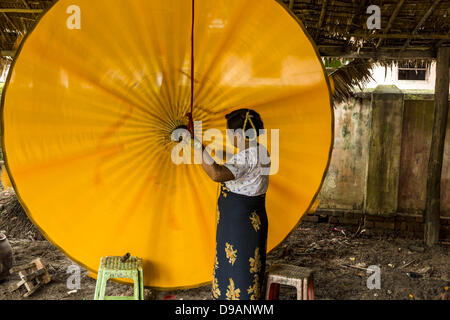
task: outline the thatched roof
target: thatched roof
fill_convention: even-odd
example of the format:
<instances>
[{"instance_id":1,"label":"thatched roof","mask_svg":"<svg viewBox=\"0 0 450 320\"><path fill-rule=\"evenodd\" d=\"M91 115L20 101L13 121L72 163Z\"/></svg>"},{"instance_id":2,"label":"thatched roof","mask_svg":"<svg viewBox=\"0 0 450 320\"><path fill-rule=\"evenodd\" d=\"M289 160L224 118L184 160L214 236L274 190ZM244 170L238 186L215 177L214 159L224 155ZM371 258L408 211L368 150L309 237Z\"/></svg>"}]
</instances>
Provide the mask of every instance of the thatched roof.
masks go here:
<instances>
[{"instance_id":1,"label":"thatched roof","mask_svg":"<svg viewBox=\"0 0 450 320\"><path fill-rule=\"evenodd\" d=\"M370 77L370 70L375 62L387 63L387 61L405 59L432 59L436 57L436 49L441 46L450 46L450 0L276 0L284 3L305 25L308 32L316 43L322 56L327 57L337 57L349 59L359 58L364 60L354 62L333 75L336 85L338 101L343 99L351 94L351 88L357 83L363 82ZM4 56L13 56L17 47L24 36L35 25L43 11L58 0L0 0L0 72L2 63L6 62ZM381 30L368 30L367 21L370 15L367 10L370 5L378 5L381 10Z\"/></svg>"},{"instance_id":2,"label":"thatched roof","mask_svg":"<svg viewBox=\"0 0 450 320\"><path fill-rule=\"evenodd\" d=\"M3 51L3 55L16 49L19 40L26 34L28 30L31 30L38 20L44 10L50 6L55 0L0 0L0 49Z\"/></svg>"},{"instance_id":3,"label":"thatched roof","mask_svg":"<svg viewBox=\"0 0 450 320\"><path fill-rule=\"evenodd\" d=\"M304 23L318 45L323 56L337 56L377 58L432 58L436 56L436 48L443 45L450 45L450 0L328 0L283 0L285 4L289 5L295 13ZM370 5L378 5L381 10L381 30L367 30L367 20L370 15L366 11Z\"/></svg>"},{"instance_id":4,"label":"thatched roof","mask_svg":"<svg viewBox=\"0 0 450 320\"><path fill-rule=\"evenodd\" d=\"M385 58L434 58L436 47L446 44L450 45L450 0L299 0L280 0L288 7L302 20L324 56L333 56ZM5 54L14 50L17 38L31 28L37 21L42 11L50 6L55 0L0 0L0 50ZM381 15L382 21L380 30L368 30L366 22L369 16L366 12L369 5L378 5L381 9Z\"/></svg>"}]
</instances>

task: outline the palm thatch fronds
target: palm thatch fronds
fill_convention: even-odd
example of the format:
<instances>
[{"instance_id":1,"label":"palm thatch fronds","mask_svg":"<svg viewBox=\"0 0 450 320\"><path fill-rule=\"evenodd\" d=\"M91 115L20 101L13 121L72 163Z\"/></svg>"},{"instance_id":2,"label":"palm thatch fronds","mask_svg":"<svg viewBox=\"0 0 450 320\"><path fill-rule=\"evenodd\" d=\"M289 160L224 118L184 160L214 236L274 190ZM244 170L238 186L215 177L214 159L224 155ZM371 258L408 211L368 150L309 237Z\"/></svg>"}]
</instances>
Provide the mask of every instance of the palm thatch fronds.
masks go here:
<instances>
[{"instance_id":1,"label":"palm thatch fronds","mask_svg":"<svg viewBox=\"0 0 450 320\"><path fill-rule=\"evenodd\" d=\"M340 67L331 73L330 76L333 80L335 88L334 98L336 102L340 103L347 100L353 96L353 92L355 87L362 89L363 85L373 79L371 75L375 62L370 60L362 59L356 59L347 64Z\"/></svg>"},{"instance_id":2,"label":"palm thatch fronds","mask_svg":"<svg viewBox=\"0 0 450 320\"><path fill-rule=\"evenodd\" d=\"M347 60L326 59L325 63L328 72L334 83L335 90L334 97L335 102L340 103L346 101L354 96L355 88L358 88L362 91L364 87L369 81L374 80L372 76L372 71L375 66L385 67L387 75L387 69L396 66L400 67L421 68L430 69L432 61L430 60L425 60L413 59L397 61L387 60L359 59L355 59L351 61Z\"/></svg>"},{"instance_id":3,"label":"palm thatch fronds","mask_svg":"<svg viewBox=\"0 0 450 320\"><path fill-rule=\"evenodd\" d=\"M8 57L0 57L0 83L5 81L6 79L7 74L12 61L12 58ZM0 94L1 92L1 84L0 86Z\"/></svg>"}]
</instances>

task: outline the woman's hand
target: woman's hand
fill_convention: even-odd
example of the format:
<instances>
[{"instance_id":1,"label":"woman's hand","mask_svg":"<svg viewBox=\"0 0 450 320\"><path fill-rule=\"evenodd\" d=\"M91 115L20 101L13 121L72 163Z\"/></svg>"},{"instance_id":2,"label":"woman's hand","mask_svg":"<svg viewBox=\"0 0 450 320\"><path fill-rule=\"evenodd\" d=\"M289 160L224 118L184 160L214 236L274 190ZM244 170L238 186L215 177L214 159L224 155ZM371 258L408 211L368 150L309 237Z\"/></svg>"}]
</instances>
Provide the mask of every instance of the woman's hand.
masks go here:
<instances>
[{"instance_id":1,"label":"woman's hand","mask_svg":"<svg viewBox=\"0 0 450 320\"><path fill-rule=\"evenodd\" d=\"M202 151L202 166L204 170L207 174L213 181L220 183L230 181L235 179L235 178L231 171L227 167L217 164L208 152L203 144L194 136L193 141L194 148Z\"/></svg>"},{"instance_id":2,"label":"woman's hand","mask_svg":"<svg viewBox=\"0 0 450 320\"><path fill-rule=\"evenodd\" d=\"M208 151L203 151L204 156L203 157L202 166L204 170L207 174L213 181L221 183L224 182L230 181L235 179L234 175L232 173L227 167L220 165L219 165L211 158L207 152ZM205 153L212 161L212 163L207 163L207 161L205 161Z\"/></svg>"},{"instance_id":3,"label":"woman's hand","mask_svg":"<svg viewBox=\"0 0 450 320\"><path fill-rule=\"evenodd\" d=\"M215 161L208 152L205 147L202 143L194 134L193 138L187 129L188 128L180 127L177 129L184 129L183 133L179 136L179 140L178 142L192 145L196 150L201 150L202 162L202 167L209 177L214 181L219 183L234 180L235 178L231 171L227 168L216 163Z\"/></svg>"}]
</instances>

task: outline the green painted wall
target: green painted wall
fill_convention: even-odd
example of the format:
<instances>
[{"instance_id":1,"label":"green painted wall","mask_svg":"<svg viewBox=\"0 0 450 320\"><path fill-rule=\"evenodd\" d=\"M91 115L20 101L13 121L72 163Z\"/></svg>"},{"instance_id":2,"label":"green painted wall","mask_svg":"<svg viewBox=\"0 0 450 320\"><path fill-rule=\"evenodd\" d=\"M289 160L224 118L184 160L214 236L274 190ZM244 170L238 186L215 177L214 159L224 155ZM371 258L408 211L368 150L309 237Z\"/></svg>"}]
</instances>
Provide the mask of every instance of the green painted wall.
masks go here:
<instances>
[{"instance_id":1,"label":"green painted wall","mask_svg":"<svg viewBox=\"0 0 450 320\"><path fill-rule=\"evenodd\" d=\"M365 178L365 171L367 160L367 154L368 126L370 110L370 102L366 99L357 99L340 105L335 108L335 137L333 154L328 173L321 191L319 195L321 209L333 209L362 210L364 198Z\"/></svg>"}]
</instances>

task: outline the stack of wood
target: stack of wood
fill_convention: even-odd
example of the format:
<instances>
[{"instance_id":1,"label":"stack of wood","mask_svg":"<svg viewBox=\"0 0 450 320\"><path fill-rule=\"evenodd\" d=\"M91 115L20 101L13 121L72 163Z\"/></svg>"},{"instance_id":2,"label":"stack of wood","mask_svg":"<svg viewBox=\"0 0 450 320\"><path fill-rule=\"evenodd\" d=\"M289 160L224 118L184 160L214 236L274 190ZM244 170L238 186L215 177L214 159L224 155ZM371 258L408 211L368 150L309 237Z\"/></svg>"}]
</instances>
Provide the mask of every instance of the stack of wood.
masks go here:
<instances>
[{"instance_id":1,"label":"stack of wood","mask_svg":"<svg viewBox=\"0 0 450 320\"><path fill-rule=\"evenodd\" d=\"M45 284L49 283L51 280L50 276L41 260L39 258L34 260L30 263L25 265L15 267L10 269L10 274L17 274L21 280L14 284L9 287L9 291L13 292L20 289L20 288L24 288L25 294L24 292L23 297L28 297Z\"/></svg>"}]
</instances>

